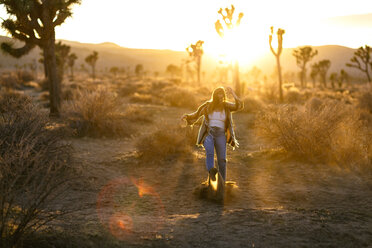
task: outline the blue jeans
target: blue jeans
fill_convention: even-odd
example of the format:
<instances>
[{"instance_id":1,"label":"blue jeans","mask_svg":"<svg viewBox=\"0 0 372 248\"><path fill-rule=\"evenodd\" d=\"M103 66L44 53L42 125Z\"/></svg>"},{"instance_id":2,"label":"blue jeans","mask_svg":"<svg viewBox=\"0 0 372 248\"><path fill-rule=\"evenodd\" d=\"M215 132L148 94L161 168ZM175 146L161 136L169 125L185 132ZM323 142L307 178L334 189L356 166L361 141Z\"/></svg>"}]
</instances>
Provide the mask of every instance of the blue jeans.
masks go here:
<instances>
[{"instance_id":1,"label":"blue jeans","mask_svg":"<svg viewBox=\"0 0 372 248\"><path fill-rule=\"evenodd\" d=\"M206 167L208 171L214 167L214 151L216 151L217 157L218 169L225 182L226 180L226 138L224 129L216 127L210 127L208 133L204 141L204 146L206 153Z\"/></svg>"}]
</instances>

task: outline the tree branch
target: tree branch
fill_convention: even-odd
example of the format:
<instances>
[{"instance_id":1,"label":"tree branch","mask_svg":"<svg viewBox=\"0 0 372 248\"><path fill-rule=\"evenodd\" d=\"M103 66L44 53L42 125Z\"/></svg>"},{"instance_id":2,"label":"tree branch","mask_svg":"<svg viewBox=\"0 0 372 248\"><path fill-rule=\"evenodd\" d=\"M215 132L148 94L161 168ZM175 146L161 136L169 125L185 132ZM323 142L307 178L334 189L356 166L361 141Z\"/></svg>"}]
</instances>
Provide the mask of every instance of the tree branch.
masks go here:
<instances>
[{"instance_id":1,"label":"tree branch","mask_svg":"<svg viewBox=\"0 0 372 248\"><path fill-rule=\"evenodd\" d=\"M1 44L1 50L9 54L14 57L19 58L24 55L30 52L35 46L35 45L28 43L26 43L23 47L19 48L13 48L12 45L13 44L7 43L6 42Z\"/></svg>"}]
</instances>

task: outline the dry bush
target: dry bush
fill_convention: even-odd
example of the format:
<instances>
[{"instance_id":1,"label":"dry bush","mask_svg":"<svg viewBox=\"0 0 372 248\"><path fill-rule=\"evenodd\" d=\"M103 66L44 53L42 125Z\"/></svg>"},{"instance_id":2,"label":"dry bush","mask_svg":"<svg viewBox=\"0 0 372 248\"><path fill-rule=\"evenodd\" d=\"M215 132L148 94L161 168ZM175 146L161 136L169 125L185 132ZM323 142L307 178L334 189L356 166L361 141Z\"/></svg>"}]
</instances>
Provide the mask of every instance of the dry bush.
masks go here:
<instances>
[{"instance_id":1,"label":"dry bush","mask_svg":"<svg viewBox=\"0 0 372 248\"><path fill-rule=\"evenodd\" d=\"M19 93L15 92L0 92L0 114L5 114L5 113L9 114L13 112L16 114L20 111L24 111L30 108L35 108L32 104L32 99L29 97Z\"/></svg>"},{"instance_id":2,"label":"dry bush","mask_svg":"<svg viewBox=\"0 0 372 248\"><path fill-rule=\"evenodd\" d=\"M140 139L136 143L136 147L141 159L146 162L156 161L173 160L192 156L193 147L195 146L197 131L197 127L192 128L188 127L183 128L179 126L169 125L165 124L163 125L159 125L156 130L152 133Z\"/></svg>"},{"instance_id":3,"label":"dry bush","mask_svg":"<svg viewBox=\"0 0 372 248\"><path fill-rule=\"evenodd\" d=\"M134 95L129 98L129 101L132 103L138 103L149 104L153 103L153 98L155 97L149 94L144 94L134 93Z\"/></svg>"},{"instance_id":4,"label":"dry bush","mask_svg":"<svg viewBox=\"0 0 372 248\"><path fill-rule=\"evenodd\" d=\"M23 84L27 83L31 81L35 80L35 78L33 74L29 71L25 70L21 70L17 71L17 77L19 81Z\"/></svg>"},{"instance_id":5,"label":"dry bush","mask_svg":"<svg viewBox=\"0 0 372 248\"><path fill-rule=\"evenodd\" d=\"M131 105L133 106L127 106L123 114L124 117L129 121L133 123L152 123L153 121L153 113L149 111L139 107Z\"/></svg>"},{"instance_id":6,"label":"dry bush","mask_svg":"<svg viewBox=\"0 0 372 248\"><path fill-rule=\"evenodd\" d=\"M258 134L270 142L284 149L295 157L314 163L336 163L343 166L356 167L361 165L370 164L371 155L370 142L371 135L360 120L358 111L351 106L337 101L323 101L317 98L314 98L303 107L299 108L288 105L287 106L271 107L266 109L257 117L256 126Z\"/></svg>"},{"instance_id":7,"label":"dry bush","mask_svg":"<svg viewBox=\"0 0 372 248\"><path fill-rule=\"evenodd\" d=\"M372 92L368 91L364 92L358 97L358 107L371 113L372 113Z\"/></svg>"},{"instance_id":8,"label":"dry bush","mask_svg":"<svg viewBox=\"0 0 372 248\"><path fill-rule=\"evenodd\" d=\"M21 87L20 83L16 74L14 73L3 73L0 78L0 86L5 88L8 89L20 89Z\"/></svg>"},{"instance_id":9,"label":"dry bush","mask_svg":"<svg viewBox=\"0 0 372 248\"><path fill-rule=\"evenodd\" d=\"M71 161L71 146L62 142L63 133L49 127L46 115L42 113L32 104L30 99L24 96L15 94L5 95L0 96L1 105L0 118L0 212L1 219L0 224L0 247L16 247L28 235L43 227L49 222L65 213L66 209L56 208L56 201L64 198L71 179L71 170L68 166Z\"/></svg>"},{"instance_id":10,"label":"dry bush","mask_svg":"<svg viewBox=\"0 0 372 248\"><path fill-rule=\"evenodd\" d=\"M134 82L127 82L121 85L118 91L118 95L121 97L125 97L131 95L132 95L137 92L142 85Z\"/></svg>"},{"instance_id":11,"label":"dry bush","mask_svg":"<svg viewBox=\"0 0 372 248\"><path fill-rule=\"evenodd\" d=\"M284 91L284 100L286 103L295 104L295 103L300 104L304 103L306 100L305 96L296 88L291 88L290 90L286 91Z\"/></svg>"},{"instance_id":12,"label":"dry bush","mask_svg":"<svg viewBox=\"0 0 372 248\"><path fill-rule=\"evenodd\" d=\"M161 95L160 95L164 103L169 106L177 107L181 107L185 108L194 109L198 107L198 102L200 103L202 101L198 101L198 98L197 94L188 89L183 88L179 87L167 87L162 90Z\"/></svg>"},{"instance_id":13,"label":"dry bush","mask_svg":"<svg viewBox=\"0 0 372 248\"><path fill-rule=\"evenodd\" d=\"M267 102L277 102L279 98L279 94L278 85L277 83L265 83L262 87L261 91L260 92L261 99Z\"/></svg>"},{"instance_id":14,"label":"dry bush","mask_svg":"<svg viewBox=\"0 0 372 248\"><path fill-rule=\"evenodd\" d=\"M244 105L243 113L244 112L250 113L254 113L258 112L263 109L264 105L264 103L258 99L257 98L248 96L243 99Z\"/></svg>"},{"instance_id":15,"label":"dry bush","mask_svg":"<svg viewBox=\"0 0 372 248\"><path fill-rule=\"evenodd\" d=\"M74 129L79 137L85 136L98 137L129 137L133 134L134 130L122 114L121 110L122 104L119 98L113 93L104 88L98 88L95 92L81 91L76 94L78 94L77 98L66 105L70 127Z\"/></svg>"}]
</instances>

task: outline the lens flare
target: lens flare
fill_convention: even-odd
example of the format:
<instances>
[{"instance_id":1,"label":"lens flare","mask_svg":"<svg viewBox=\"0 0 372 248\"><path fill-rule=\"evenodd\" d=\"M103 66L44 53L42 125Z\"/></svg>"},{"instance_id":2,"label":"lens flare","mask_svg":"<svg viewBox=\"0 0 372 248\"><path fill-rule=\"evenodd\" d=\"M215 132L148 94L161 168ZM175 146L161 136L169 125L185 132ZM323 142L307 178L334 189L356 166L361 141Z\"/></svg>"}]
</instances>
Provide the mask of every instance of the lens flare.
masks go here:
<instances>
[{"instance_id":1,"label":"lens flare","mask_svg":"<svg viewBox=\"0 0 372 248\"><path fill-rule=\"evenodd\" d=\"M132 218L125 214L121 214L119 213L114 215L110 218L109 225L109 229L113 236L114 236L118 239L122 240L131 235L131 233L133 226Z\"/></svg>"},{"instance_id":2,"label":"lens flare","mask_svg":"<svg viewBox=\"0 0 372 248\"><path fill-rule=\"evenodd\" d=\"M164 209L160 197L152 187L145 183L143 179L130 178L125 177L113 180L104 186L98 195L97 204L97 213L100 221L111 233L115 238L122 240L132 240L137 238L134 234L139 233L155 234L159 230L164 222Z\"/></svg>"}]
</instances>

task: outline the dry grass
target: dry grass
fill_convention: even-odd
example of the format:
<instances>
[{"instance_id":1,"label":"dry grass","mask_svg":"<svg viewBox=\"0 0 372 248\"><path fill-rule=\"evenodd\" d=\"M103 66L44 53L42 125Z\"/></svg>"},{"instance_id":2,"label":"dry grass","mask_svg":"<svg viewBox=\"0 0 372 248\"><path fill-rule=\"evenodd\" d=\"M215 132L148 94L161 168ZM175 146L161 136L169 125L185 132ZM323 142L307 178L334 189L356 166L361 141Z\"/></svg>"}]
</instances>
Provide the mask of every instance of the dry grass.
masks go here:
<instances>
[{"instance_id":1,"label":"dry grass","mask_svg":"<svg viewBox=\"0 0 372 248\"><path fill-rule=\"evenodd\" d=\"M359 108L360 108L369 112L370 113L372 113L372 92L370 91L364 91L366 92L362 92L360 96L358 98L358 104Z\"/></svg>"},{"instance_id":2,"label":"dry grass","mask_svg":"<svg viewBox=\"0 0 372 248\"><path fill-rule=\"evenodd\" d=\"M76 132L77 136L82 137L82 136L99 137L130 137L134 131L132 127L123 115L121 111L122 107L122 103L118 97L104 88L98 88L95 92L84 91L80 91L76 99L66 105L66 111L68 114L68 118L70 125Z\"/></svg>"},{"instance_id":3,"label":"dry grass","mask_svg":"<svg viewBox=\"0 0 372 248\"><path fill-rule=\"evenodd\" d=\"M163 124L158 126L156 130L152 133L138 140L136 144L137 149L139 153L140 157L144 162L148 162L169 160L173 160L185 158L192 156L193 148L195 145L197 126L192 129L189 127L181 128L183 127L171 125Z\"/></svg>"},{"instance_id":4,"label":"dry grass","mask_svg":"<svg viewBox=\"0 0 372 248\"><path fill-rule=\"evenodd\" d=\"M259 135L271 143L285 150L295 157L314 163L335 163L342 166L349 167L358 167L364 165L370 165L371 159L371 146L370 141L371 135L363 124L359 117L359 112L353 107L337 101L326 101L316 98L311 100L303 107L295 107L290 105L266 108L257 118L256 127Z\"/></svg>"},{"instance_id":5,"label":"dry grass","mask_svg":"<svg viewBox=\"0 0 372 248\"><path fill-rule=\"evenodd\" d=\"M191 109L195 109L201 102L198 98L196 93L191 91L190 89L187 89L179 87L167 87L163 89L161 93L161 97L165 105L176 107L181 107Z\"/></svg>"},{"instance_id":6,"label":"dry grass","mask_svg":"<svg viewBox=\"0 0 372 248\"><path fill-rule=\"evenodd\" d=\"M127 106L123 114L127 120L133 123L146 123L148 124L153 122L153 113L149 111L144 109L137 106L129 105L131 106Z\"/></svg>"},{"instance_id":7,"label":"dry grass","mask_svg":"<svg viewBox=\"0 0 372 248\"><path fill-rule=\"evenodd\" d=\"M15 247L29 234L44 226L50 221L64 213L63 209L54 207L55 202L64 197L71 178L71 171L68 167L71 161L71 147L67 144L61 142L62 132L50 127L47 116L39 111L37 107L33 105L28 97L17 94L3 94L0 97L1 106L0 117L0 212L1 219L0 226L0 247Z\"/></svg>"},{"instance_id":8,"label":"dry grass","mask_svg":"<svg viewBox=\"0 0 372 248\"><path fill-rule=\"evenodd\" d=\"M254 97L248 96L243 99L244 105L244 107L243 112L252 113L256 113L262 110L263 109L265 104L263 102L256 98Z\"/></svg>"},{"instance_id":9,"label":"dry grass","mask_svg":"<svg viewBox=\"0 0 372 248\"><path fill-rule=\"evenodd\" d=\"M21 87L20 83L16 74L14 73L3 73L0 77L0 86L1 88L10 89L20 89Z\"/></svg>"}]
</instances>

